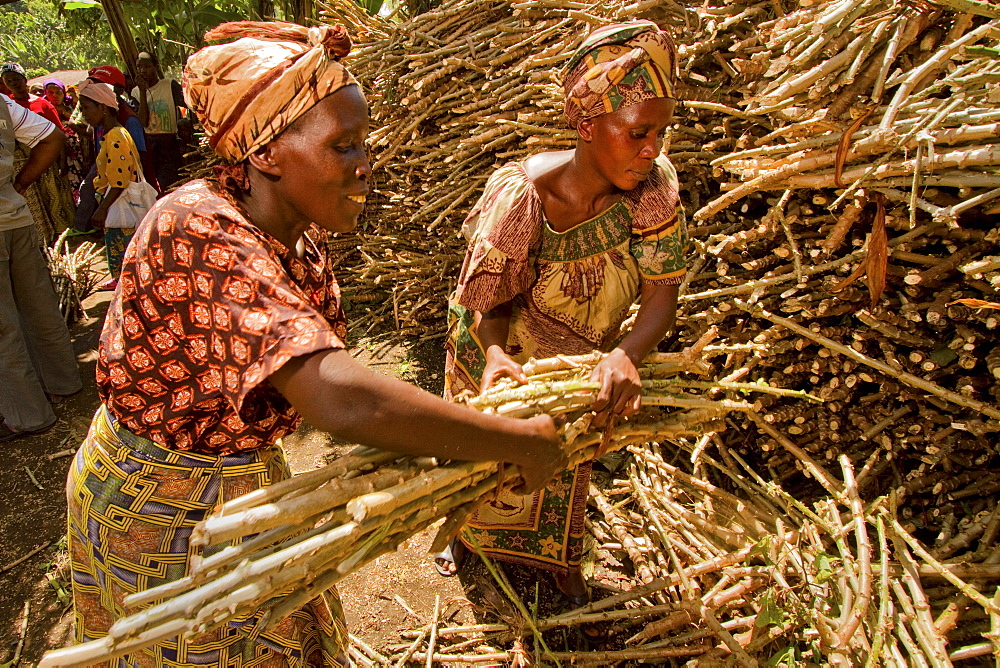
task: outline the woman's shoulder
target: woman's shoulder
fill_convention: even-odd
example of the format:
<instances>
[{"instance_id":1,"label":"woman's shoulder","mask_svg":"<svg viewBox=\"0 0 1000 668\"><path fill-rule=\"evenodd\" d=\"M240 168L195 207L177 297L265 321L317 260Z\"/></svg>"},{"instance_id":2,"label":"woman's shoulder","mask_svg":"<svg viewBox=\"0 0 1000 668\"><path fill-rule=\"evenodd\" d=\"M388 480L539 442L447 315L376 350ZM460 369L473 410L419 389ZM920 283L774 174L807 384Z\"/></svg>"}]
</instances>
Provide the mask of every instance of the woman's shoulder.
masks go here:
<instances>
[{"instance_id":1,"label":"woman's shoulder","mask_svg":"<svg viewBox=\"0 0 1000 668\"><path fill-rule=\"evenodd\" d=\"M480 204L488 206L499 198L507 201L523 197L526 192L533 191L533 185L526 173L522 163L513 161L505 164L491 173L484 188Z\"/></svg>"},{"instance_id":2,"label":"woman's shoulder","mask_svg":"<svg viewBox=\"0 0 1000 668\"><path fill-rule=\"evenodd\" d=\"M224 228L251 226L230 198L225 194L217 183L204 179L196 179L186 183L160 198L154 207L158 231L162 235L176 235L205 237L217 234Z\"/></svg>"},{"instance_id":3,"label":"woman's shoulder","mask_svg":"<svg viewBox=\"0 0 1000 668\"><path fill-rule=\"evenodd\" d=\"M535 183L536 183L554 170L568 163L573 157L574 153L573 149L558 151L548 151L531 155L523 160L521 164L526 178Z\"/></svg>"},{"instance_id":4,"label":"woman's shoulder","mask_svg":"<svg viewBox=\"0 0 1000 668\"><path fill-rule=\"evenodd\" d=\"M655 161L655 167L648 178L643 184L626 194L627 203L632 213L632 226L635 231L650 229L675 218L679 207L679 184L676 171L667 156L661 154Z\"/></svg>"},{"instance_id":5,"label":"woman's shoulder","mask_svg":"<svg viewBox=\"0 0 1000 668\"><path fill-rule=\"evenodd\" d=\"M522 196L526 193L537 194L538 187L553 170L564 165L572 158L574 151L570 149L561 151L548 151L531 155L519 161L510 161L492 173L487 183L486 192L492 192L502 190Z\"/></svg>"},{"instance_id":6,"label":"woman's shoulder","mask_svg":"<svg viewBox=\"0 0 1000 668\"><path fill-rule=\"evenodd\" d=\"M536 208L531 205L538 200L537 193L522 164L518 162L509 162L492 173L489 178L481 196L466 218L461 231L466 239L472 240L476 234L482 235L489 234L494 228L515 222L520 222Z\"/></svg>"},{"instance_id":7,"label":"woman's shoulder","mask_svg":"<svg viewBox=\"0 0 1000 668\"><path fill-rule=\"evenodd\" d=\"M678 180L677 172L666 153L662 153L654 161L662 178L667 182L674 184L676 184Z\"/></svg>"},{"instance_id":8,"label":"woman's shoulder","mask_svg":"<svg viewBox=\"0 0 1000 668\"><path fill-rule=\"evenodd\" d=\"M105 132L105 139L120 140L126 138L131 139L130 135L125 127L121 125L116 125L116 126Z\"/></svg>"}]
</instances>

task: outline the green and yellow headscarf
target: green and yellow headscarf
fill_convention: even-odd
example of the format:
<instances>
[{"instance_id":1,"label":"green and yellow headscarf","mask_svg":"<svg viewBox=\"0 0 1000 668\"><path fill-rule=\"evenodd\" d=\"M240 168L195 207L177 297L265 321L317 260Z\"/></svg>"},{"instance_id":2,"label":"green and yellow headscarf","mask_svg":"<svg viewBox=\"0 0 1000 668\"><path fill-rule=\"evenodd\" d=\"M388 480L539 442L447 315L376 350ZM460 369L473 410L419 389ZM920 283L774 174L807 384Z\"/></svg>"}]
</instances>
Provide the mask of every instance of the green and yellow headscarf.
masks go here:
<instances>
[{"instance_id":1,"label":"green and yellow headscarf","mask_svg":"<svg viewBox=\"0 0 1000 668\"><path fill-rule=\"evenodd\" d=\"M570 126L576 128L580 121L612 112L622 107L655 98L675 98L677 56L674 44L669 34L650 21L636 20L602 27L592 32L574 53L564 70L565 113Z\"/></svg>"}]
</instances>

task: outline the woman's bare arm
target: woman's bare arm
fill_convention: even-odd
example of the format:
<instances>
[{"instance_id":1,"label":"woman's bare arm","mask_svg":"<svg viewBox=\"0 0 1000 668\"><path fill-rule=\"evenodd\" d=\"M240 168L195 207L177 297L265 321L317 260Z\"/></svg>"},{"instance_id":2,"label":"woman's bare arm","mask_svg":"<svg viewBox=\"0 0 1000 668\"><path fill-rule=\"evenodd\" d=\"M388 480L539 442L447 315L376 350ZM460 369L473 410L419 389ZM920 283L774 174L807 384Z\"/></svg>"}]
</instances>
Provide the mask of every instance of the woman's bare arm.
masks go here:
<instances>
[{"instance_id":1,"label":"woman's bare arm","mask_svg":"<svg viewBox=\"0 0 1000 668\"><path fill-rule=\"evenodd\" d=\"M338 349L323 351L291 360L268 378L309 423L342 439L405 454L471 461L502 461L518 465L529 489L539 489L565 467L567 459L560 446L551 417L542 416L528 420L519 420L482 413L444 400L409 384L372 372L354 360L346 350Z\"/></svg>"}]
</instances>

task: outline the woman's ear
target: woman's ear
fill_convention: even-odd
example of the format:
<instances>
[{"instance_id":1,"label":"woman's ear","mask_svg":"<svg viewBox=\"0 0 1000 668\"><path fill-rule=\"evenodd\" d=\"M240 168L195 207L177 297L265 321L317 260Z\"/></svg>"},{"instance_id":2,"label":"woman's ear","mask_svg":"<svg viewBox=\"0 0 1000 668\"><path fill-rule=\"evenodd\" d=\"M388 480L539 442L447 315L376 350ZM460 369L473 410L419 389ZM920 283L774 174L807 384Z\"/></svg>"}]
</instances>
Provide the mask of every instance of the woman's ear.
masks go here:
<instances>
[{"instance_id":1,"label":"woman's ear","mask_svg":"<svg viewBox=\"0 0 1000 668\"><path fill-rule=\"evenodd\" d=\"M250 154L247 158L249 164L259 171L265 174L276 177L281 176L282 171L279 164L278 155L281 151L277 141L271 141L265 146Z\"/></svg>"},{"instance_id":2,"label":"woman's ear","mask_svg":"<svg viewBox=\"0 0 1000 668\"><path fill-rule=\"evenodd\" d=\"M593 119L585 119L578 122L577 129L578 135L581 140L588 142L592 141L593 137Z\"/></svg>"}]
</instances>

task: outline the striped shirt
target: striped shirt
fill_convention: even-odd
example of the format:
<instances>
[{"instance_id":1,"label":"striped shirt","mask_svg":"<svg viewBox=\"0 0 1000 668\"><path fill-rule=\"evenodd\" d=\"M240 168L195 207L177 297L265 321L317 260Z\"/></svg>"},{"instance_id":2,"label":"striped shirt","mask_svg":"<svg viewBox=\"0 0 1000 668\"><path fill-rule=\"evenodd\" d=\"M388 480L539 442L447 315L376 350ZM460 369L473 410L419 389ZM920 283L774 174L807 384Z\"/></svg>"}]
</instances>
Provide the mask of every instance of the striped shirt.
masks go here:
<instances>
[{"instance_id":1,"label":"striped shirt","mask_svg":"<svg viewBox=\"0 0 1000 668\"><path fill-rule=\"evenodd\" d=\"M14 154L17 144L22 144L32 148L52 133L56 128L52 122L30 111L4 95L0 95L6 103L6 107L0 105L0 232L22 228L34 224L26 201L14 188L15 173L13 168Z\"/></svg>"}]
</instances>

